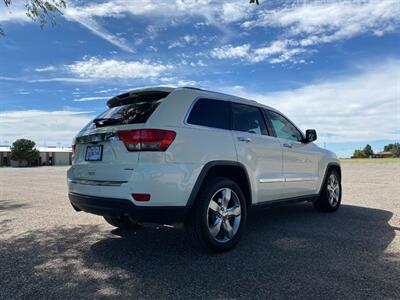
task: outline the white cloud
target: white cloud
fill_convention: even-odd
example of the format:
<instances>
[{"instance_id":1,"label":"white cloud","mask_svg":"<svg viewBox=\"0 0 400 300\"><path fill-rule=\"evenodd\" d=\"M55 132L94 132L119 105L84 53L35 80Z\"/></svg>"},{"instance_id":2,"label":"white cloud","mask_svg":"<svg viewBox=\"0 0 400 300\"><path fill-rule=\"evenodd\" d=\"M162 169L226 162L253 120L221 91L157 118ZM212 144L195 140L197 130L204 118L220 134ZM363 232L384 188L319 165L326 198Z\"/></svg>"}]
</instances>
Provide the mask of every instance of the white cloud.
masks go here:
<instances>
[{"instance_id":1,"label":"white cloud","mask_svg":"<svg viewBox=\"0 0 400 300\"><path fill-rule=\"evenodd\" d=\"M205 20L194 24L206 24L220 29L225 35L221 40L234 37L238 34L226 27L231 24L240 24L245 30L257 27L262 27L279 31L278 36L275 40L269 40L267 45L252 45L251 48L258 52L269 51L274 44L286 41L294 41L279 53L268 55L261 55L249 58L253 62L267 60L272 63L289 61L298 62L296 58L300 53L309 52L309 48L325 43L329 43L353 37L362 34L372 34L378 36L397 30L400 26L400 6L398 0L328 1L282 1L283 4L274 9L263 9L262 5L258 6L249 4L248 1L240 0L223 1L217 0L111 0L98 3L94 2L83 2L79 5L75 2L69 2L63 16L70 21L77 22L96 35L123 50L129 52L135 52L135 46L147 38L154 39L160 30L164 30L168 26L187 23L195 18ZM104 26L106 18L123 18L141 16L150 20L157 19L157 25L150 25L144 30L138 30L138 34L146 33L143 37L136 37L132 41L116 33L111 32ZM0 22L25 22L30 20L25 14L24 6L14 4L11 11L5 9L0 12ZM186 44L192 44L197 41L189 41L191 35L186 35L181 39L170 44L169 48L182 47ZM225 57L215 52L216 58ZM231 58L239 58L234 53ZM243 46L236 46L226 45L235 48Z\"/></svg>"},{"instance_id":2,"label":"white cloud","mask_svg":"<svg viewBox=\"0 0 400 300\"><path fill-rule=\"evenodd\" d=\"M253 63L267 60L271 63L281 63L289 61L295 63L304 62L298 55L305 53L309 54L315 51L312 47L325 43L329 43L351 38L363 34L369 34L380 36L388 32L392 32L400 27L400 5L398 0L386 0L384 1L312 1L297 5L293 4L272 10L262 10L258 12L258 16L253 20L243 22L242 27L246 29L251 29L255 27L278 28L282 31L281 36L271 42L267 46L257 47L247 43L238 46L226 45L219 48L214 48L211 52L212 57L220 59L235 59L240 58Z\"/></svg>"},{"instance_id":3,"label":"white cloud","mask_svg":"<svg viewBox=\"0 0 400 300\"><path fill-rule=\"evenodd\" d=\"M227 22L234 22L242 20L248 17L250 17L249 16L251 12L255 7L254 5L249 5L248 1L239 1L241 2L235 1L230 1L230 3L224 3L222 6L222 12L221 16L222 20L226 21Z\"/></svg>"},{"instance_id":4,"label":"white cloud","mask_svg":"<svg viewBox=\"0 0 400 300\"><path fill-rule=\"evenodd\" d=\"M73 138L81 128L89 122L93 117L90 112L81 112L60 110L60 111L26 110L21 111L0 111L0 138L1 142L7 141L11 143L17 139L21 138L25 138L33 140L39 145L43 145L45 141L47 145L56 145L60 143L64 146L70 146Z\"/></svg>"},{"instance_id":5,"label":"white cloud","mask_svg":"<svg viewBox=\"0 0 400 300\"><path fill-rule=\"evenodd\" d=\"M179 48L177 47L181 48L185 46L186 45L182 42L180 41L175 41L171 43L168 47L168 49Z\"/></svg>"},{"instance_id":6,"label":"white cloud","mask_svg":"<svg viewBox=\"0 0 400 300\"><path fill-rule=\"evenodd\" d=\"M220 59L228 59L245 58L249 58L249 56L250 44L243 44L245 45L238 46L226 45L219 48L216 48L212 49L211 54L212 57Z\"/></svg>"},{"instance_id":7,"label":"white cloud","mask_svg":"<svg viewBox=\"0 0 400 300\"><path fill-rule=\"evenodd\" d=\"M178 40L171 43L168 47L168 49L170 49L180 47L184 47L187 45L197 45L199 42L199 40L197 36L195 35L186 35L184 36Z\"/></svg>"},{"instance_id":8,"label":"white cloud","mask_svg":"<svg viewBox=\"0 0 400 300\"><path fill-rule=\"evenodd\" d=\"M77 22L89 30L96 35L102 38L112 44L125 51L132 53L134 52L133 46L129 45L124 38L120 37L109 32L100 25L93 17L98 13L98 16L102 16L101 11L94 6L93 7L92 16L88 14L86 10L81 10L73 6L64 11L64 17L68 20ZM113 17L113 11L114 10L110 9L109 14ZM93 6L88 6L89 9ZM108 15L103 15L104 16Z\"/></svg>"},{"instance_id":9,"label":"white cloud","mask_svg":"<svg viewBox=\"0 0 400 300\"><path fill-rule=\"evenodd\" d=\"M295 56L305 51L302 48L296 47L297 45L296 41L290 40L276 40L266 47L262 47L254 50L254 52L249 59L252 62L257 62L262 61L270 57L269 63L281 63L289 60L293 60L294 55Z\"/></svg>"},{"instance_id":10,"label":"white cloud","mask_svg":"<svg viewBox=\"0 0 400 300\"><path fill-rule=\"evenodd\" d=\"M201 60L199 60L196 62L193 61L188 64L192 67L207 67L208 65Z\"/></svg>"},{"instance_id":11,"label":"white cloud","mask_svg":"<svg viewBox=\"0 0 400 300\"><path fill-rule=\"evenodd\" d=\"M273 10L263 10L258 13L258 17L254 20L243 22L242 27L246 29L255 27L280 28L283 32L281 38L271 44L283 42L281 40L291 41L282 52L281 58L269 60L272 62L282 62L290 60L296 61L293 57L306 51L311 52L307 48L320 44L333 42L351 38L358 35L365 34L372 34L378 36L391 32L400 27L400 5L398 0L394 0L376 1L373 0L369 1L315 1L305 2L300 5L294 5L281 7ZM262 61L266 57L261 56L255 61Z\"/></svg>"},{"instance_id":12,"label":"white cloud","mask_svg":"<svg viewBox=\"0 0 400 300\"><path fill-rule=\"evenodd\" d=\"M7 81L19 81L32 83L51 82L62 82L79 83L83 83L92 82L95 80L91 78L84 78L64 77L59 77L41 78L33 79L29 77L24 76L18 77L14 77L0 76L0 80Z\"/></svg>"},{"instance_id":13,"label":"white cloud","mask_svg":"<svg viewBox=\"0 0 400 300\"><path fill-rule=\"evenodd\" d=\"M187 86L195 87L199 85L196 81L192 80L178 80L177 85L179 87L189 87Z\"/></svg>"},{"instance_id":14,"label":"white cloud","mask_svg":"<svg viewBox=\"0 0 400 300\"><path fill-rule=\"evenodd\" d=\"M243 24L244 27L253 27L257 26L270 27L282 27L288 29L290 35L294 35L304 34L313 37L319 37L321 41L328 42L337 40L368 32L375 34L380 35L388 31L393 31L394 27L398 27L400 23L400 6L398 0L392 0L378 1L373 0L369 1L311 1L301 5L295 5L288 7L279 8L274 10L266 10L259 12L257 20L248 21Z\"/></svg>"},{"instance_id":15,"label":"white cloud","mask_svg":"<svg viewBox=\"0 0 400 300\"><path fill-rule=\"evenodd\" d=\"M21 3L16 2L18 3L13 3L11 7L10 8L6 8L2 7L0 11L0 23L13 22L29 22L30 18L26 15L26 11Z\"/></svg>"},{"instance_id":16,"label":"white cloud","mask_svg":"<svg viewBox=\"0 0 400 300\"><path fill-rule=\"evenodd\" d=\"M117 91L118 90L120 89L116 88L107 88L109 89L104 89L97 91L95 91L95 93L100 94L108 93Z\"/></svg>"},{"instance_id":17,"label":"white cloud","mask_svg":"<svg viewBox=\"0 0 400 300\"><path fill-rule=\"evenodd\" d=\"M61 82L80 83L86 83L91 82L94 80L91 78L82 78L64 77L52 77L50 78L29 79L25 78L19 79L25 81L32 83L51 82Z\"/></svg>"},{"instance_id":18,"label":"white cloud","mask_svg":"<svg viewBox=\"0 0 400 300\"><path fill-rule=\"evenodd\" d=\"M297 46L298 42L291 40L275 40L270 45L263 47L252 49L250 44L244 44L239 46L225 45L221 47L212 49L211 52L211 56L215 58L222 59L242 59L252 63L256 63L267 59L271 64L286 62L286 61L299 62L296 56L306 51L302 48Z\"/></svg>"},{"instance_id":19,"label":"white cloud","mask_svg":"<svg viewBox=\"0 0 400 300\"><path fill-rule=\"evenodd\" d=\"M358 74L308 85L293 90L270 93L252 93L240 87L225 89L225 91L251 99L255 100L278 109L288 116L303 129L310 128L316 128L319 134L319 142L349 142L382 140L386 139L393 140L400 140L400 92L399 88L400 76L400 60L390 60L379 65L364 69Z\"/></svg>"},{"instance_id":20,"label":"white cloud","mask_svg":"<svg viewBox=\"0 0 400 300\"><path fill-rule=\"evenodd\" d=\"M88 101L103 100L111 98L111 96L96 96L92 97L85 97L79 98L72 100L75 102L84 102Z\"/></svg>"},{"instance_id":21,"label":"white cloud","mask_svg":"<svg viewBox=\"0 0 400 300\"><path fill-rule=\"evenodd\" d=\"M257 9L256 5L251 5L242 0L232 0L228 3L218 0L139 0L133 1L129 0L112 0L99 3L93 2L79 5L75 2L69 1L66 8L63 12L64 18L70 21L77 22L89 30L94 34L125 51L131 52L135 51L134 46L130 42L119 36L107 30L102 24L102 19L107 18L122 18L139 16L152 19L157 18L157 23L166 23L172 19L175 24L187 22L192 17L199 17L205 20L206 24L214 26L224 31L223 26L246 19L252 11ZM13 4L13 8L11 12L6 10L0 11L0 22L27 22L32 21L26 16L24 6ZM154 38L156 33L152 27L151 32L146 31L150 38Z\"/></svg>"},{"instance_id":22,"label":"white cloud","mask_svg":"<svg viewBox=\"0 0 400 300\"><path fill-rule=\"evenodd\" d=\"M47 72L54 71L57 69L53 66L46 66L48 67L36 68L35 71L38 72Z\"/></svg>"},{"instance_id":23,"label":"white cloud","mask_svg":"<svg viewBox=\"0 0 400 300\"><path fill-rule=\"evenodd\" d=\"M90 59L79 61L67 66L67 69L74 74L84 78L100 79L123 78L138 78L143 79L152 78L156 78L166 73L174 67L157 63L152 63L147 60L139 61L128 61L109 59L99 59L95 57L90 58Z\"/></svg>"},{"instance_id":24,"label":"white cloud","mask_svg":"<svg viewBox=\"0 0 400 300\"><path fill-rule=\"evenodd\" d=\"M197 41L197 37L194 35L185 35L183 38L184 41L188 44L196 43Z\"/></svg>"},{"instance_id":25,"label":"white cloud","mask_svg":"<svg viewBox=\"0 0 400 300\"><path fill-rule=\"evenodd\" d=\"M137 0L133 1L123 0L116 0L100 3L93 3L80 6L72 5L70 2L64 13L66 19L77 22L88 29L95 34L113 44L123 50L130 52L134 52L134 47L124 39L107 31L97 20L105 17L122 18L128 16L142 16L150 18L157 18L158 22L174 18L174 22L185 22L188 17L199 16L205 19L208 23L221 28L221 23L227 24L241 20L248 16L251 10L255 9L253 5L249 5L241 0L235 0L230 3L222 3L216 0L160 0L156 1L146 0ZM154 28L150 28L151 32L146 31L150 38L154 38ZM177 42L171 48L181 46Z\"/></svg>"}]
</instances>

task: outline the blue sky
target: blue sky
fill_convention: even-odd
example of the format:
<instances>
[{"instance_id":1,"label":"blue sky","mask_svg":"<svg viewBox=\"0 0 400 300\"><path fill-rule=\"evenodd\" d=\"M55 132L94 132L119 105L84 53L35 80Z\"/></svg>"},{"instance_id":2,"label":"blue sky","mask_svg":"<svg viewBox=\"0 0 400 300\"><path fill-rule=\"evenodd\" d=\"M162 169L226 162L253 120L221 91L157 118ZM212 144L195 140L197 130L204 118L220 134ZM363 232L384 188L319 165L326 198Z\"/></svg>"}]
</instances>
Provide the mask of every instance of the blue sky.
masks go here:
<instances>
[{"instance_id":1,"label":"blue sky","mask_svg":"<svg viewBox=\"0 0 400 300\"><path fill-rule=\"evenodd\" d=\"M42 29L26 17L22 5L24 1L16 1L10 9L0 8L0 22L7 35L0 39L0 144L11 143L19 137L32 138L39 145L69 145L75 133L93 117L104 110L106 99L121 92L137 87L161 85L178 86L196 86L246 97L280 109L303 129L316 128L319 135L319 144L335 151L342 157L351 155L354 149L370 143L375 150L381 150L386 143L400 141L400 2L396 0L368 1L261 1L259 6L249 4L247 0L157 0L111 1L68 1L63 16L57 17L57 26Z\"/></svg>"}]
</instances>

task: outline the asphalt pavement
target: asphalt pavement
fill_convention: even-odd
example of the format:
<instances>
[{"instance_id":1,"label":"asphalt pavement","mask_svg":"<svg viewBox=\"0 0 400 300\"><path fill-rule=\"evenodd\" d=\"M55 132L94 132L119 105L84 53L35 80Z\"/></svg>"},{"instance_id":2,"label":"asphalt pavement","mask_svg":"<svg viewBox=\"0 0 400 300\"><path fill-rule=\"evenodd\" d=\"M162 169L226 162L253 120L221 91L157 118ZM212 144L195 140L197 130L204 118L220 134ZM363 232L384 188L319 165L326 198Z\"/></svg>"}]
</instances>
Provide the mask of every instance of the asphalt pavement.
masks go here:
<instances>
[{"instance_id":1,"label":"asphalt pavement","mask_svg":"<svg viewBox=\"0 0 400 300\"><path fill-rule=\"evenodd\" d=\"M243 238L235 249L225 254L206 254L193 249L185 238L182 225L175 227L148 225L135 231L126 232L114 229L100 217L74 211L68 201L65 175L67 167L13 168L0 168L0 299L71 298L118 298L122 297L159 299L226 298L276 298L309 299L316 298L331 299L400 298L400 163L355 163L347 162L343 164L344 192L341 210L329 214L316 212L309 203L263 210L250 214Z\"/></svg>"}]
</instances>

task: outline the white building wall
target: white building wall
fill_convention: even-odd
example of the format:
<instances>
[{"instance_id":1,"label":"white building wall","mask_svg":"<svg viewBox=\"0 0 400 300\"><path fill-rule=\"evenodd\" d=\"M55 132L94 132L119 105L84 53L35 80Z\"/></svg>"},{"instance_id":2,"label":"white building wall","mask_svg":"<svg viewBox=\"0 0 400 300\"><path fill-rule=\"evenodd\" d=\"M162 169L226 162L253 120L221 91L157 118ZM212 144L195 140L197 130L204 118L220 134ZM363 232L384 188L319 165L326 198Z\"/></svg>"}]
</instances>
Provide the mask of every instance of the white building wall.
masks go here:
<instances>
[{"instance_id":1,"label":"white building wall","mask_svg":"<svg viewBox=\"0 0 400 300\"><path fill-rule=\"evenodd\" d=\"M56 152L55 154L54 152L53 162L54 160L54 165L69 165L69 159L70 153L68 152Z\"/></svg>"},{"instance_id":2,"label":"white building wall","mask_svg":"<svg viewBox=\"0 0 400 300\"><path fill-rule=\"evenodd\" d=\"M40 156L41 160L39 161L41 161L41 165L45 165L46 163L46 152L40 152Z\"/></svg>"}]
</instances>

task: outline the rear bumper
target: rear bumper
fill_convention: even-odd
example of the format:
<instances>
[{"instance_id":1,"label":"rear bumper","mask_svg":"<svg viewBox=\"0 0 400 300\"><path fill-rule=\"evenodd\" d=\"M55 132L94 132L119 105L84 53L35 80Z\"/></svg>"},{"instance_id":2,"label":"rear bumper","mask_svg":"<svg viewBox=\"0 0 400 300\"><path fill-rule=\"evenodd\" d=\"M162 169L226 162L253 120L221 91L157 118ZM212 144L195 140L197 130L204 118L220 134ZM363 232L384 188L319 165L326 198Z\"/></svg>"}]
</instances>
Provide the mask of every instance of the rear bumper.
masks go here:
<instances>
[{"instance_id":1,"label":"rear bumper","mask_svg":"<svg viewBox=\"0 0 400 300\"><path fill-rule=\"evenodd\" d=\"M123 215L127 215L138 221L144 222L165 223L176 223L184 221L185 211L185 206L155 206L149 207L137 206L131 201L124 199L107 198L91 196L74 193L69 193L69 198L72 205L77 211L83 211L94 214L104 216L113 216L117 217Z\"/></svg>"}]
</instances>

